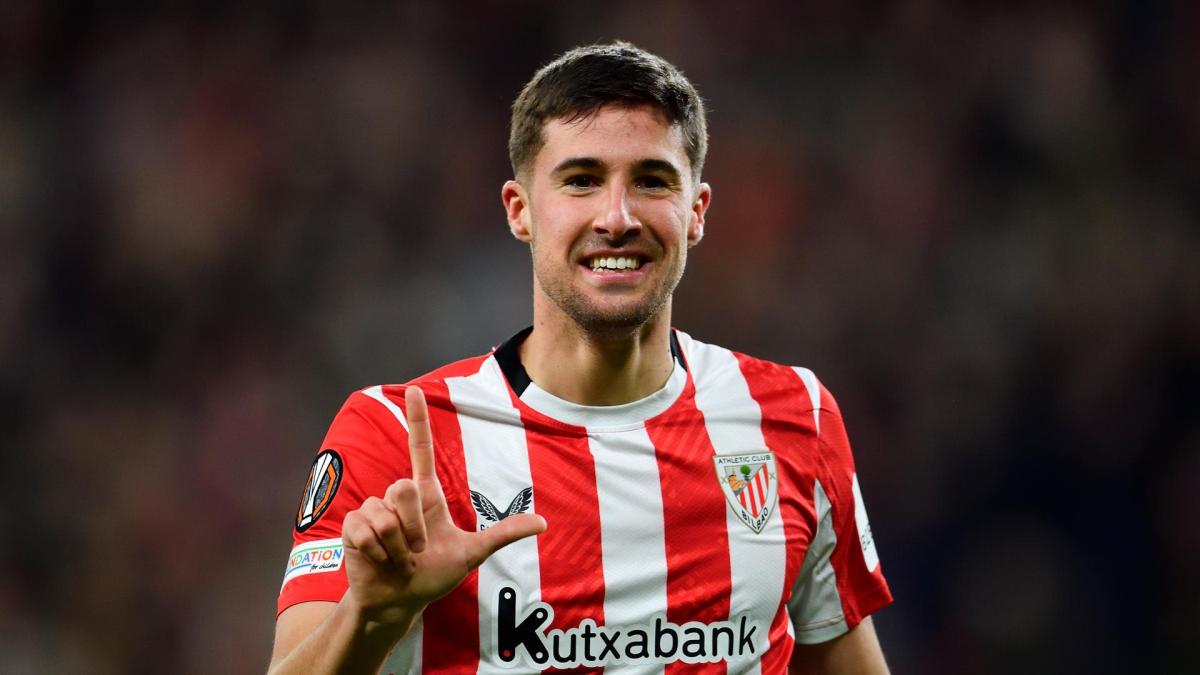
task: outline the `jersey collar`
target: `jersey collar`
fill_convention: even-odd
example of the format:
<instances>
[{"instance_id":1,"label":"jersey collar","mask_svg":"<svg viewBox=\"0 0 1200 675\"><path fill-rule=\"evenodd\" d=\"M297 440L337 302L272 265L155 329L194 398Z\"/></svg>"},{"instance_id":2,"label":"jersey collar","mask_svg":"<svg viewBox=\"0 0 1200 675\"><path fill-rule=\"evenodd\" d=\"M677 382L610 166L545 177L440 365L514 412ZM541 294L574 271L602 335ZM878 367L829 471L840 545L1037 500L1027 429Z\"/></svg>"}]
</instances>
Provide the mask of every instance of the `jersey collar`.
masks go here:
<instances>
[{"instance_id":1,"label":"jersey collar","mask_svg":"<svg viewBox=\"0 0 1200 675\"><path fill-rule=\"evenodd\" d=\"M586 406L562 399L544 390L532 381L520 360L518 347L532 332L532 327L528 327L515 335L496 349L493 355L510 387L522 402L542 414L566 424L588 427L611 427L635 424L663 413L675 402L687 386L687 367L674 329L670 334L670 347L675 366L665 385L657 391L639 400L624 404L609 406Z\"/></svg>"}]
</instances>

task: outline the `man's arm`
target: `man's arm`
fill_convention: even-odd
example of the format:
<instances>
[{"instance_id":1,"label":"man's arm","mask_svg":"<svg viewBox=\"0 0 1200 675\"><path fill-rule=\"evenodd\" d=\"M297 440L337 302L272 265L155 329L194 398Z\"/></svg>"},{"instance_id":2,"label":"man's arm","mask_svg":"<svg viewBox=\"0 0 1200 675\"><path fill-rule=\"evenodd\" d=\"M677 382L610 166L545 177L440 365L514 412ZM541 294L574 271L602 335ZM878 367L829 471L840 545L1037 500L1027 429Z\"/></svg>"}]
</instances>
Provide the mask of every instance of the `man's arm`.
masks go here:
<instances>
[{"instance_id":1,"label":"man's arm","mask_svg":"<svg viewBox=\"0 0 1200 675\"><path fill-rule=\"evenodd\" d=\"M394 646L410 629L427 605L455 589L469 573L502 546L545 530L545 520L533 514L514 515L480 533L461 530L452 521L435 467L432 438L425 399L419 387L409 386L405 393L412 478L395 481L381 497L368 497L359 508L346 514L341 530L349 588L338 603L310 602L290 606L278 618L270 675L376 672Z\"/></svg>"},{"instance_id":2,"label":"man's arm","mask_svg":"<svg viewBox=\"0 0 1200 675\"><path fill-rule=\"evenodd\" d=\"M809 645L796 643L789 667L789 675L888 675L888 669L870 617L866 617L858 626L843 635L823 643Z\"/></svg>"},{"instance_id":3,"label":"man's arm","mask_svg":"<svg viewBox=\"0 0 1200 675\"><path fill-rule=\"evenodd\" d=\"M359 672L367 673L378 671L388 653L403 635L398 628L372 624L355 611L352 600L344 597L342 602L304 602L288 608L278 617L269 673L273 675L284 673Z\"/></svg>"}]
</instances>

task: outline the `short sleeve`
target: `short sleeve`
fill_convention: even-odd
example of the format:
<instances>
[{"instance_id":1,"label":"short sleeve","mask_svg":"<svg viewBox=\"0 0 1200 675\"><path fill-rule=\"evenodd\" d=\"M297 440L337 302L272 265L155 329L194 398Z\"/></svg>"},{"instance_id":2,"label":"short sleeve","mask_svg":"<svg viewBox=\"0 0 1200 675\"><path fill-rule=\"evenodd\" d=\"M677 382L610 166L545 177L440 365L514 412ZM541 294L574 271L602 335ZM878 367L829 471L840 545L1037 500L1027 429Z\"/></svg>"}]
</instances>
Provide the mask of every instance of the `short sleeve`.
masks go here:
<instances>
[{"instance_id":1,"label":"short sleeve","mask_svg":"<svg viewBox=\"0 0 1200 675\"><path fill-rule=\"evenodd\" d=\"M812 402L820 405L817 412L819 459L813 489L813 507L817 524L792 589L788 604L796 641L803 644L815 644L835 638L854 628L867 616L890 603L892 597L880 565L845 428L835 401L825 388L817 384L821 395Z\"/></svg>"},{"instance_id":2,"label":"short sleeve","mask_svg":"<svg viewBox=\"0 0 1200 675\"><path fill-rule=\"evenodd\" d=\"M403 413L398 403L376 386L351 395L334 419L308 473L294 521L293 546L285 568L277 609L279 614L290 606L307 601L339 601L348 586L343 562L342 523L347 513L358 508L371 496L382 497L389 485L400 478L411 475L406 430L402 424Z\"/></svg>"}]
</instances>

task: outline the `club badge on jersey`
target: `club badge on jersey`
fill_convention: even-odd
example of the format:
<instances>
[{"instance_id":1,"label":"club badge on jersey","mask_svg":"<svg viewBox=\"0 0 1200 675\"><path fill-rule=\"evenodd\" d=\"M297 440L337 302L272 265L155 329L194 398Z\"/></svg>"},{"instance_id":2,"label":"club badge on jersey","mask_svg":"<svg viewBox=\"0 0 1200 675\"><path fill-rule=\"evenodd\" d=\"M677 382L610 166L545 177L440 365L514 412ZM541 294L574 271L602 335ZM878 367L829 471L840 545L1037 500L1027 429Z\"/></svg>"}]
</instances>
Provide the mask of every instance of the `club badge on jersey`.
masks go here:
<instances>
[{"instance_id":1,"label":"club badge on jersey","mask_svg":"<svg viewBox=\"0 0 1200 675\"><path fill-rule=\"evenodd\" d=\"M308 480L305 486L297 516L295 527L297 532L304 532L316 522L332 502L341 481L343 466L341 458L335 450L327 449L318 454L314 461Z\"/></svg>"},{"instance_id":2,"label":"club badge on jersey","mask_svg":"<svg viewBox=\"0 0 1200 675\"><path fill-rule=\"evenodd\" d=\"M769 519L777 501L777 478L775 458L771 451L733 455L716 455L713 459L720 484L729 505L739 520L757 534L761 533Z\"/></svg>"}]
</instances>

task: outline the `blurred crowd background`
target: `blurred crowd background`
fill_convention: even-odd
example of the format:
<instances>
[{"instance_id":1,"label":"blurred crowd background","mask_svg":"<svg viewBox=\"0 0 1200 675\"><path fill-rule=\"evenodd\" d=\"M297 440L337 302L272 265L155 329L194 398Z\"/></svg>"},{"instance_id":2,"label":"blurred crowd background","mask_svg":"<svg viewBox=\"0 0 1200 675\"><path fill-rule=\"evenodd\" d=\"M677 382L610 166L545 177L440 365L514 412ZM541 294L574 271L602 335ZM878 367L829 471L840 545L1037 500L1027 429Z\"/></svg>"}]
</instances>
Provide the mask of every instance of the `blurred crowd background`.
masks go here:
<instances>
[{"instance_id":1,"label":"blurred crowd background","mask_svg":"<svg viewBox=\"0 0 1200 675\"><path fill-rule=\"evenodd\" d=\"M0 410L6 437L0 474L0 671L7 673L251 673L265 671L295 505L327 424L350 391L379 382L402 382L450 360L484 352L530 320L529 253L506 232L498 191L506 177L508 106L532 71L568 47L604 39L626 38L679 64L709 101L712 144L705 176L716 190L707 231L676 298L675 324L700 339L816 371L842 403L894 604L875 619L895 673L1192 673L1200 640L1200 396L1200 6L1187 2L1036 3L828 2L395 3L356 10L335 2L212 3L12 3L0 9Z\"/></svg>"}]
</instances>

